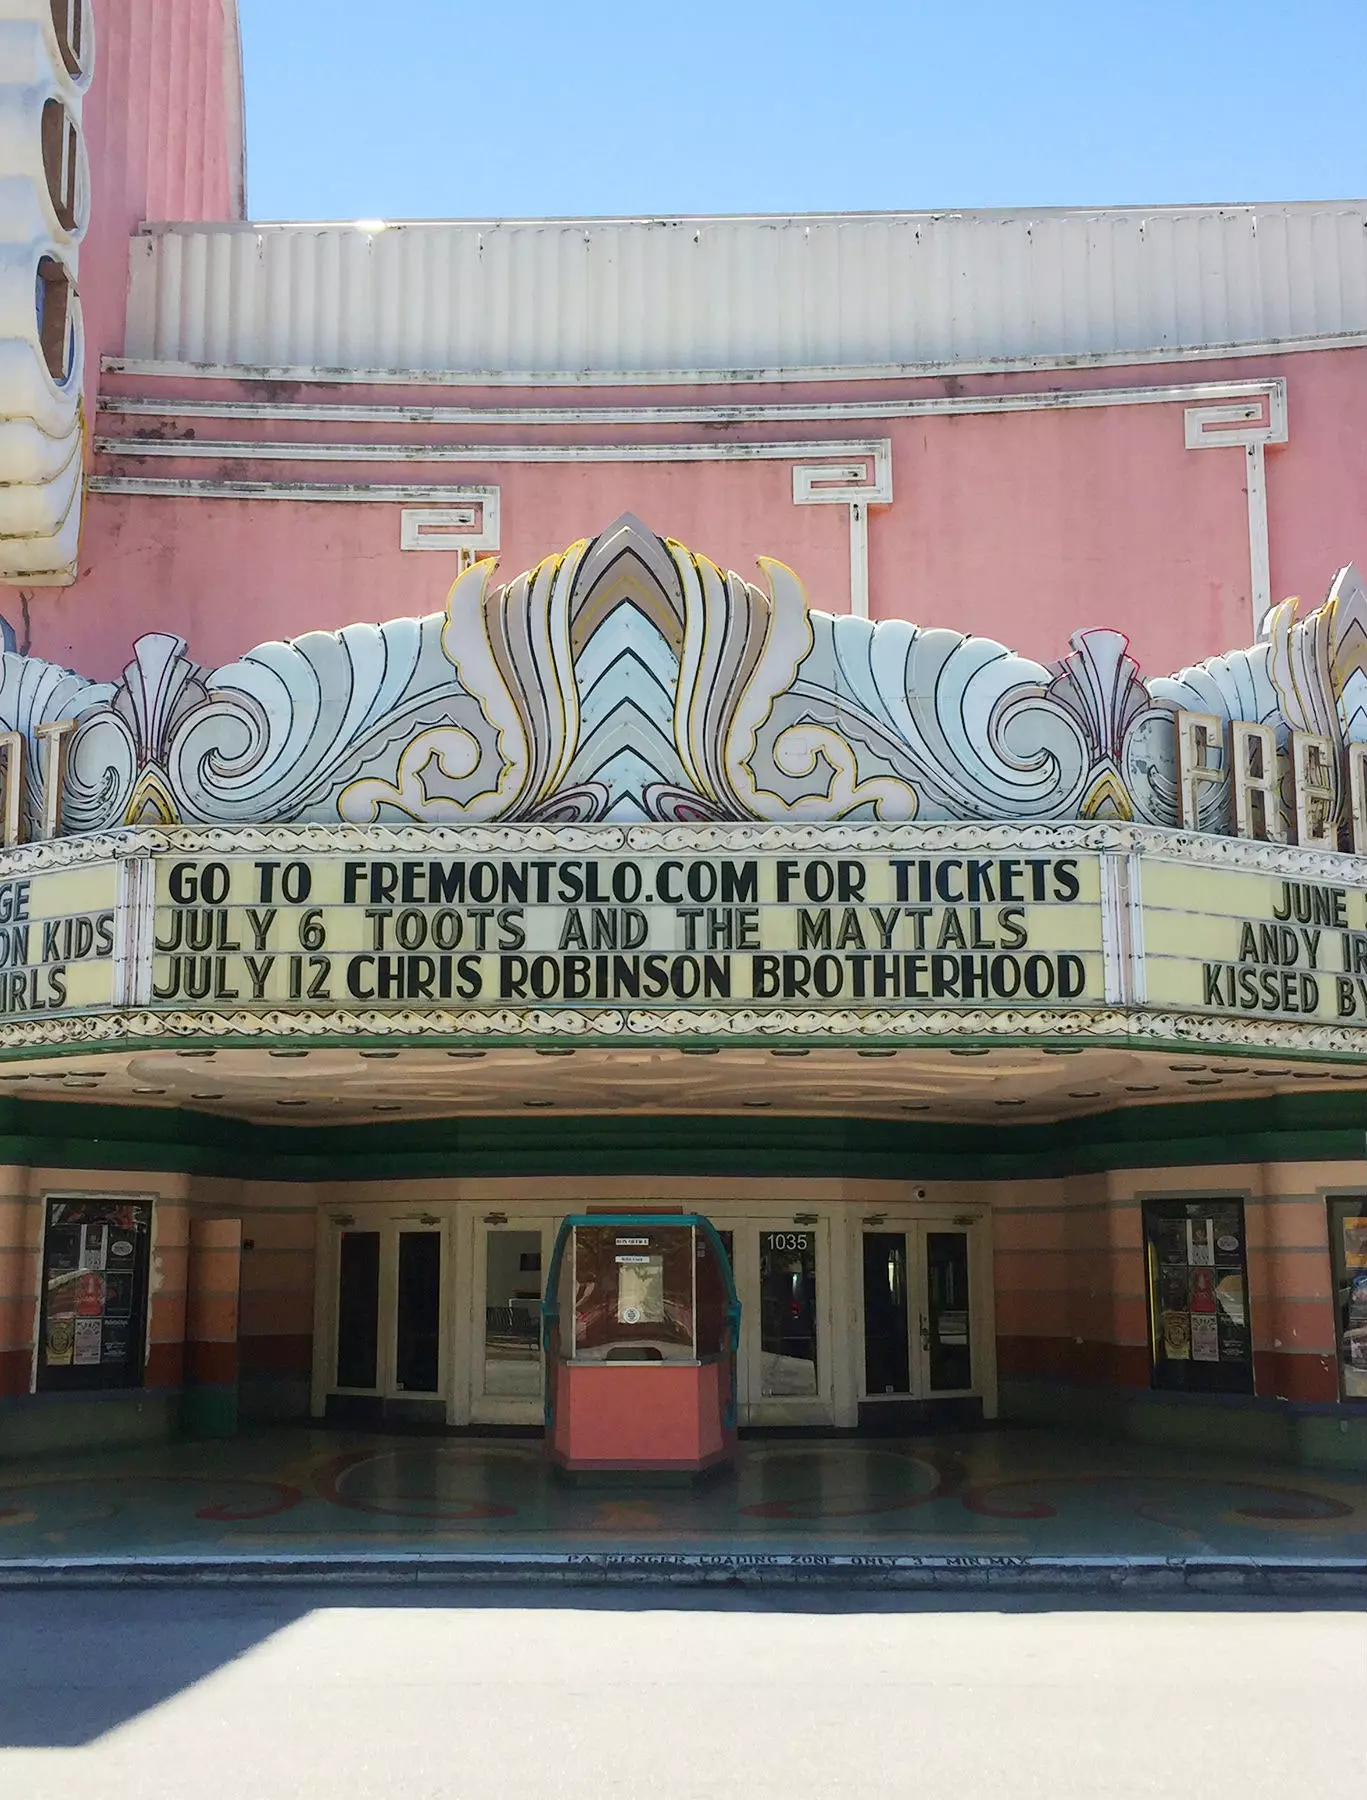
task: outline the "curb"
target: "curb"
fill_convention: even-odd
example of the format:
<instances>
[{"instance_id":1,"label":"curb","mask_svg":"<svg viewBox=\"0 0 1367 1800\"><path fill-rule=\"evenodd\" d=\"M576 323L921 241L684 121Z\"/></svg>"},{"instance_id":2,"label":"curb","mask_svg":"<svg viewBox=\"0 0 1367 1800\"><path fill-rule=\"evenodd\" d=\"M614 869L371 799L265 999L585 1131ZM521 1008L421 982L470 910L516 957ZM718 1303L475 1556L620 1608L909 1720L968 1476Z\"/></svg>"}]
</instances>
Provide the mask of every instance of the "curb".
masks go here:
<instances>
[{"instance_id":1,"label":"curb","mask_svg":"<svg viewBox=\"0 0 1367 1800\"><path fill-rule=\"evenodd\" d=\"M432 1555L401 1553L366 1556L29 1558L0 1562L0 1591L46 1588L287 1587L347 1586L391 1587L529 1585L544 1587L633 1587L819 1589L915 1592L1049 1592L1137 1597L1168 1594L1344 1598L1367 1607L1367 1560L1125 1557L944 1557L600 1552L515 1555Z\"/></svg>"}]
</instances>

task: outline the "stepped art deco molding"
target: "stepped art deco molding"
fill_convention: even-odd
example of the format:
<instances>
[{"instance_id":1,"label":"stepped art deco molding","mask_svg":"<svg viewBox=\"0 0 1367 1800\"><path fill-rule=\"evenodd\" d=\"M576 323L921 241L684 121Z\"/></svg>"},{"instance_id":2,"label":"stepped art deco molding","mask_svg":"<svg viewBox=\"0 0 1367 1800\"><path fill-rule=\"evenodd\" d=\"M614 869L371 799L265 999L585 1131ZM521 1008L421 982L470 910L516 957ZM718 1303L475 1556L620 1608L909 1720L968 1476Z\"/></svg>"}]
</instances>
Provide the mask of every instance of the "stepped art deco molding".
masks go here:
<instances>
[{"instance_id":1,"label":"stepped art deco molding","mask_svg":"<svg viewBox=\"0 0 1367 1800\"><path fill-rule=\"evenodd\" d=\"M626 518L500 587L483 561L455 582L445 612L268 643L211 672L193 661L182 638L160 633L141 638L119 683L97 683L38 659L6 653L0 673L0 726L24 760L22 836L87 833L129 825L413 824L776 823L1114 820L1232 834L1231 756L1179 777L1179 718L1197 714L1216 736L1234 722L1266 728L1262 742L1286 756L1280 805L1295 820L1293 733L1315 746L1321 830L1310 842L1330 848L1364 764L1349 748L1367 742L1367 588L1350 565L1316 611L1289 599L1271 613L1267 641L1145 683L1119 631L1081 629L1064 659L1046 667L987 639L893 619L872 621L813 610L795 573L763 558L761 587Z\"/></svg>"}]
</instances>

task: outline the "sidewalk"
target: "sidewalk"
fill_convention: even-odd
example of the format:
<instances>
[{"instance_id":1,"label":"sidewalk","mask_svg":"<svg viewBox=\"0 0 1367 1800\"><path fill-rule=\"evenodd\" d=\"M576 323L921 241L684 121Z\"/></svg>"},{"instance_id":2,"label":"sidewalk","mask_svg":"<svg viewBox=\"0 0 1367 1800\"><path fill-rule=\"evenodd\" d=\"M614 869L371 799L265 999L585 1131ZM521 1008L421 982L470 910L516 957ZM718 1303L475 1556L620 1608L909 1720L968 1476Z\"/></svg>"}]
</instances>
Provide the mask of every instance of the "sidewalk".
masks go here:
<instances>
[{"instance_id":1,"label":"sidewalk","mask_svg":"<svg viewBox=\"0 0 1367 1800\"><path fill-rule=\"evenodd\" d=\"M547 1467L538 1442L279 1429L226 1440L0 1464L0 1586L49 1581L416 1579L442 1577L865 1582L896 1586L1206 1587L1261 1592L1319 1588L1367 1594L1367 1489L1354 1477L1190 1455L1030 1429L903 1440L745 1441L735 1470L693 1490L642 1483L568 1487Z\"/></svg>"}]
</instances>

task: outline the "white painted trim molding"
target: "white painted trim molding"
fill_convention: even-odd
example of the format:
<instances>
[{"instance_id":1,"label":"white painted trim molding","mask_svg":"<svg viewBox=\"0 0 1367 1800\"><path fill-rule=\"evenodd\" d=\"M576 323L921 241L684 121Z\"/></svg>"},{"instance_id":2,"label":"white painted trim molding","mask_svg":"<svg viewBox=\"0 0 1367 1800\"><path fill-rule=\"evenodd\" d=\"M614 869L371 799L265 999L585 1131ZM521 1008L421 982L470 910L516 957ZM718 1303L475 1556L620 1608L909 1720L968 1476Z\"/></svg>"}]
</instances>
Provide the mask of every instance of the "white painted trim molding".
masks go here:
<instances>
[{"instance_id":1,"label":"white painted trim molding","mask_svg":"<svg viewBox=\"0 0 1367 1800\"><path fill-rule=\"evenodd\" d=\"M494 388L726 386L843 381L880 381L1180 364L1367 348L1367 332L1351 331L1280 338L1233 340L1213 344L1068 354L881 364L821 364L747 368L595 371L591 370L502 371L395 369L300 365L248 365L114 357L102 358L102 369L110 374L188 380L315 383L373 386Z\"/></svg>"}]
</instances>

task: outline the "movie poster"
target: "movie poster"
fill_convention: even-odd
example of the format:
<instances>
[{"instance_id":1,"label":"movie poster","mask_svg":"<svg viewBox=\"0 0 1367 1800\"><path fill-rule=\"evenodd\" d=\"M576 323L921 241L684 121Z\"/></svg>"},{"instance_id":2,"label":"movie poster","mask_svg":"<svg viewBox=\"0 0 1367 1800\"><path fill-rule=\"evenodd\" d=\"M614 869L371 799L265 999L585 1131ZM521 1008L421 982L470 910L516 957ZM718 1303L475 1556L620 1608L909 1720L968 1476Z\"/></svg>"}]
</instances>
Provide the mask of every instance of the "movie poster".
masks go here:
<instances>
[{"instance_id":1,"label":"movie poster","mask_svg":"<svg viewBox=\"0 0 1367 1800\"><path fill-rule=\"evenodd\" d=\"M152 1208L149 1204L99 1198L49 1200L44 1230L38 1369L39 1390L135 1387L142 1383L142 1352L145 1334Z\"/></svg>"},{"instance_id":2,"label":"movie poster","mask_svg":"<svg viewBox=\"0 0 1367 1800\"><path fill-rule=\"evenodd\" d=\"M1198 1201L1150 1201L1144 1203L1144 1225L1149 1276L1154 1385L1163 1388L1214 1391L1251 1391L1252 1363L1246 1300L1246 1261L1242 1202L1236 1200L1215 1199Z\"/></svg>"}]
</instances>

